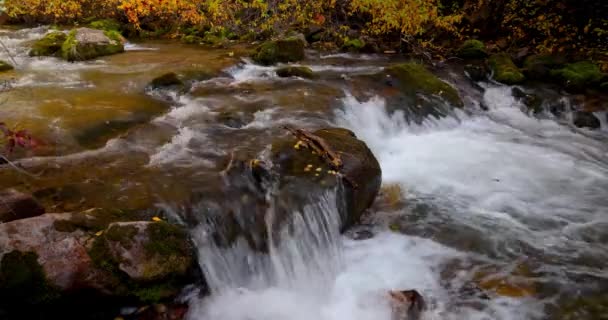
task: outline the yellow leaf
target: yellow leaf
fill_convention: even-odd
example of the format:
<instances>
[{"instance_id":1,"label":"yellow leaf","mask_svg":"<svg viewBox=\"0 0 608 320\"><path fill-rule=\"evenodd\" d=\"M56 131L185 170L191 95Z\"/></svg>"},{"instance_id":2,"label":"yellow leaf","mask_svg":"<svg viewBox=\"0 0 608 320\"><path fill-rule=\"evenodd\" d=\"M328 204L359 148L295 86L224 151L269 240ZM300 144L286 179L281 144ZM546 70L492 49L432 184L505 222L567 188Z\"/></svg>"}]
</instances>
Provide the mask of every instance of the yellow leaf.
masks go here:
<instances>
[{"instance_id":1,"label":"yellow leaf","mask_svg":"<svg viewBox=\"0 0 608 320\"><path fill-rule=\"evenodd\" d=\"M102 235L103 233L103 231L98 231L100 232L95 233L95 236L99 236L98 237Z\"/></svg>"},{"instance_id":2,"label":"yellow leaf","mask_svg":"<svg viewBox=\"0 0 608 320\"><path fill-rule=\"evenodd\" d=\"M158 217L157 218L156 216L152 218L153 221L158 222L162 221L162 219Z\"/></svg>"}]
</instances>

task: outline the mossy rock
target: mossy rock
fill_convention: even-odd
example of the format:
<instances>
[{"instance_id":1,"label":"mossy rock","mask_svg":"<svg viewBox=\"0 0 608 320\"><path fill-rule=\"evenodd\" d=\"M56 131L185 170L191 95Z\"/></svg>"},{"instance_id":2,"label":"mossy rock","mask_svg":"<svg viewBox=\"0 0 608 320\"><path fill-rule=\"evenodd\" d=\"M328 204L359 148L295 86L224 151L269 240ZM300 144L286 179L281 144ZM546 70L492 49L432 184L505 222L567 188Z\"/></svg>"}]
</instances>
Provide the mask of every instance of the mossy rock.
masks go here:
<instances>
[{"instance_id":1,"label":"mossy rock","mask_svg":"<svg viewBox=\"0 0 608 320\"><path fill-rule=\"evenodd\" d=\"M542 54L540 55L532 55L528 57L524 60L524 68L523 70L526 77L531 79L542 80L550 77L551 70L559 68L563 66L566 60L563 57L546 54Z\"/></svg>"},{"instance_id":2,"label":"mossy rock","mask_svg":"<svg viewBox=\"0 0 608 320\"><path fill-rule=\"evenodd\" d=\"M440 97L455 107L463 107L463 103L456 89L447 83L443 81L430 72L424 65L413 62L409 62L396 65L386 68L385 72L390 76L398 80L398 88L408 95L414 95L419 92L429 95L435 95Z\"/></svg>"},{"instance_id":3,"label":"mossy rock","mask_svg":"<svg viewBox=\"0 0 608 320\"><path fill-rule=\"evenodd\" d=\"M70 214L68 219L58 219L53 224L54 229L60 232L71 233L80 230L91 232L97 232L106 229L111 223L118 222L123 222L136 221L149 218L149 213L142 211L123 210L117 209L95 208L83 212Z\"/></svg>"},{"instance_id":4,"label":"mossy rock","mask_svg":"<svg viewBox=\"0 0 608 320\"><path fill-rule=\"evenodd\" d=\"M46 34L43 38L38 40L33 44L32 48L29 53L29 56L57 56L60 54L61 50L63 44L67 38L67 36L65 33L56 31Z\"/></svg>"},{"instance_id":5,"label":"mossy rock","mask_svg":"<svg viewBox=\"0 0 608 320\"><path fill-rule=\"evenodd\" d=\"M104 19L100 20L97 20L90 23L89 25L91 28L106 31L119 31L119 33L122 28L122 25L117 21L113 19Z\"/></svg>"},{"instance_id":6,"label":"mossy rock","mask_svg":"<svg viewBox=\"0 0 608 320\"><path fill-rule=\"evenodd\" d=\"M258 47L255 53L252 57L253 61L262 65L270 65L280 63L296 62L305 59L305 54L304 50L305 44L303 40L297 37L289 37L289 38L273 41L269 41Z\"/></svg>"},{"instance_id":7,"label":"mossy rock","mask_svg":"<svg viewBox=\"0 0 608 320\"><path fill-rule=\"evenodd\" d=\"M301 66L290 66L286 67L282 67L276 70L277 75L280 77L298 77L308 79L313 79L315 76L313 72L309 67Z\"/></svg>"},{"instance_id":8,"label":"mossy rock","mask_svg":"<svg viewBox=\"0 0 608 320\"><path fill-rule=\"evenodd\" d=\"M581 61L576 63L566 64L563 68L551 71L551 75L557 78L568 87L575 89L581 89L594 86L599 84L603 77L603 75L599 67L591 61Z\"/></svg>"},{"instance_id":9,"label":"mossy rock","mask_svg":"<svg viewBox=\"0 0 608 320\"><path fill-rule=\"evenodd\" d=\"M464 59L482 59L487 57L486 49L484 43L478 40L472 39L464 42L460 47L457 52L457 56Z\"/></svg>"},{"instance_id":10,"label":"mossy rock","mask_svg":"<svg viewBox=\"0 0 608 320\"><path fill-rule=\"evenodd\" d=\"M487 79L489 73L488 70L487 65L483 64L468 64L464 66L464 70L466 74L471 80L476 82L488 80Z\"/></svg>"},{"instance_id":11,"label":"mossy rock","mask_svg":"<svg viewBox=\"0 0 608 320\"><path fill-rule=\"evenodd\" d=\"M511 85L520 83L525 80L525 76L520 70L514 63L509 55L505 53L501 53L493 55L489 58L489 63L491 68L494 73L494 80L503 83Z\"/></svg>"},{"instance_id":12,"label":"mossy rock","mask_svg":"<svg viewBox=\"0 0 608 320\"><path fill-rule=\"evenodd\" d=\"M15 68L12 65L4 61L0 60L0 72L4 72L13 70Z\"/></svg>"},{"instance_id":13,"label":"mossy rock","mask_svg":"<svg viewBox=\"0 0 608 320\"><path fill-rule=\"evenodd\" d=\"M182 42L188 44L199 44L203 43L203 39L201 37L194 35L186 35L181 38L181 40Z\"/></svg>"},{"instance_id":14,"label":"mossy rock","mask_svg":"<svg viewBox=\"0 0 608 320\"><path fill-rule=\"evenodd\" d=\"M82 61L94 59L103 56L111 55L124 52L124 48L123 43L124 39L118 31L105 31L87 28L80 28L71 31L68 35L66 40L63 44L61 50L61 56L68 61Z\"/></svg>"},{"instance_id":15,"label":"mossy rock","mask_svg":"<svg viewBox=\"0 0 608 320\"><path fill-rule=\"evenodd\" d=\"M366 43L362 40L358 38L354 39L350 39L344 42L344 43L341 48L343 51L352 52L361 52L366 45Z\"/></svg>"},{"instance_id":16,"label":"mossy rock","mask_svg":"<svg viewBox=\"0 0 608 320\"><path fill-rule=\"evenodd\" d=\"M220 45L224 42L225 38L216 34L208 32L207 32L203 38L202 39L202 43L207 45L214 46Z\"/></svg>"},{"instance_id":17,"label":"mossy rock","mask_svg":"<svg viewBox=\"0 0 608 320\"><path fill-rule=\"evenodd\" d=\"M59 290L49 283L42 267L38 261L38 255L33 252L28 252L12 251L3 255L0 264L0 298L3 304L8 303L20 305L36 305L49 303L59 297Z\"/></svg>"},{"instance_id":18,"label":"mossy rock","mask_svg":"<svg viewBox=\"0 0 608 320\"><path fill-rule=\"evenodd\" d=\"M531 93L527 93L517 86L512 89L512 95L517 99L523 102L524 105L531 111L535 113L541 113L543 110L542 105L543 101L542 98L535 94Z\"/></svg>"},{"instance_id":19,"label":"mossy rock","mask_svg":"<svg viewBox=\"0 0 608 320\"><path fill-rule=\"evenodd\" d=\"M163 88L180 87L184 86L184 81L180 80L177 74L173 72L169 72L169 73L164 74L152 80L148 87L155 89Z\"/></svg>"},{"instance_id":20,"label":"mossy rock","mask_svg":"<svg viewBox=\"0 0 608 320\"><path fill-rule=\"evenodd\" d=\"M584 111L578 111L573 113L573 124L577 127L581 128L598 129L600 128L601 124L600 120L596 117L593 113Z\"/></svg>"}]
</instances>

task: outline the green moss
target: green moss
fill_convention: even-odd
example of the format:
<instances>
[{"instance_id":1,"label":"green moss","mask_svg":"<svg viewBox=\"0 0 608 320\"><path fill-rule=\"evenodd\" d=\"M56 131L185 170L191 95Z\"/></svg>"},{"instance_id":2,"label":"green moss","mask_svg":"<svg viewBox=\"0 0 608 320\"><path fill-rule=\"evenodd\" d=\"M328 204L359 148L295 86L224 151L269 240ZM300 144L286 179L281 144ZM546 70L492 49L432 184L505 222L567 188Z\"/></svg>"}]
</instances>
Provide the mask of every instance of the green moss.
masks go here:
<instances>
[{"instance_id":1,"label":"green moss","mask_svg":"<svg viewBox=\"0 0 608 320\"><path fill-rule=\"evenodd\" d=\"M70 233L79 230L90 232L96 232L104 229L114 222L125 222L142 220L142 219L146 220L150 218L148 214L142 211L98 208L96 209L92 209L84 212L72 214L69 219L56 220L54 223L54 227L57 231Z\"/></svg>"},{"instance_id":2,"label":"green moss","mask_svg":"<svg viewBox=\"0 0 608 320\"><path fill-rule=\"evenodd\" d=\"M136 288L132 290L132 294L136 297L141 301L147 303L155 303L159 302L164 299L168 298L176 294L176 286L169 283L160 283L151 286L145 287Z\"/></svg>"},{"instance_id":3,"label":"green moss","mask_svg":"<svg viewBox=\"0 0 608 320\"><path fill-rule=\"evenodd\" d=\"M345 41L345 42L342 46L342 50L344 51L355 52L359 52L364 48L366 44L363 40L356 38L358 39L352 39Z\"/></svg>"},{"instance_id":4,"label":"green moss","mask_svg":"<svg viewBox=\"0 0 608 320\"><path fill-rule=\"evenodd\" d=\"M181 40L182 42L188 44L200 44L204 41L203 40L201 37L194 35L186 35L181 38Z\"/></svg>"},{"instance_id":5,"label":"green moss","mask_svg":"<svg viewBox=\"0 0 608 320\"><path fill-rule=\"evenodd\" d=\"M215 34L209 32L208 31L204 37L203 36L202 43L213 46L221 44L224 40L224 38Z\"/></svg>"},{"instance_id":6,"label":"green moss","mask_svg":"<svg viewBox=\"0 0 608 320\"><path fill-rule=\"evenodd\" d=\"M120 243L123 248L131 249L134 237L138 234L138 230L135 226L129 225L122 226L120 225L113 225L105 231L105 236L107 240L114 242Z\"/></svg>"},{"instance_id":7,"label":"green moss","mask_svg":"<svg viewBox=\"0 0 608 320\"><path fill-rule=\"evenodd\" d=\"M524 72L527 77L533 79L544 79L550 76L550 71L559 68L564 65L564 59L561 57L545 54L541 55L534 55L527 57L524 61Z\"/></svg>"},{"instance_id":8,"label":"green moss","mask_svg":"<svg viewBox=\"0 0 608 320\"><path fill-rule=\"evenodd\" d=\"M484 43L478 40L472 39L464 42L458 50L457 53L458 56L465 59L482 59L488 56L487 55Z\"/></svg>"},{"instance_id":9,"label":"green moss","mask_svg":"<svg viewBox=\"0 0 608 320\"><path fill-rule=\"evenodd\" d=\"M4 303L31 304L42 304L51 302L59 297L59 290L49 283L42 267L38 262L38 257L36 253L32 252L28 252L12 251L4 255L0 263L0 298Z\"/></svg>"},{"instance_id":10,"label":"green moss","mask_svg":"<svg viewBox=\"0 0 608 320\"><path fill-rule=\"evenodd\" d=\"M14 69L14 67L8 63L4 61L0 60L0 72L2 72L9 71Z\"/></svg>"},{"instance_id":11,"label":"green moss","mask_svg":"<svg viewBox=\"0 0 608 320\"><path fill-rule=\"evenodd\" d=\"M102 20L97 20L90 23L89 26L94 29L97 29L107 31L120 31L122 27L120 23L113 19L104 19Z\"/></svg>"},{"instance_id":12,"label":"green moss","mask_svg":"<svg viewBox=\"0 0 608 320\"><path fill-rule=\"evenodd\" d=\"M565 67L560 69L551 71L551 75L557 77L568 86L576 88L582 88L599 84L603 76L598 66L590 61L582 61L565 65Z\"/></svg>"},{"instance_id":13,"label":"green moss","mask_svg":"<svg viewBox=\"0 0 608 320\"><path fill-rule=\"evenodd\" d=\"M30 56L54 56L59 54L61 50L62 45L68 36L62 32L51 32L43 37L42 39L38 40L34 43L32 48L29 53Z\"/></svg>"},{"instance_id":14,"label":"green moss","mask_svg":"<svg viewBox=\"0 0 608 320\"><path fill-rule=\"evenodd\" d=\"M500 53L491 56L489 60L490 66L494 73L494 79L499 82L507 84L515 84L523 82L525 80L525 76L513 62L508 54L504 53Z\"/></svg>"},{"instance_id":15,"label":"green moss","mask_svg":"<svg viewBox=\"0 0 608 320\"><path fill-rule=\"evenodd\" d=\"M149 240L144 247L147 253L151 256L157 254L161 256L179 255L186 256L190 256L190 250L188 236L182 228L165 222L157 222L149 226L148 231Z\"/></svg>"},{"instance_id":16,"label":"green moss","mask_svg":"<svg viewBox=\"0 0 608 320\"><path fill-rule=\"evenodd\" d=\"M385 71L390 75L396 78L401 82L400 86L401 90L408 94L416 94L418 91L429 95L436 95L441 97L454 106L459 107L463 107L463 103L456 89L451 86L434 75L421 64L413 62L409 62L389 67Z\"/></svg>"},{"instance_id":17,"label":"green moss","mask_svg":"<svg viewBox=\"0 0 608 320\"><path fill-rule=\"evenodd\" d=\"M269 41L261 45L253 56L252 58L256 63L264 65L270 65L281 62L285 63L290 62L294 62L302 60L305 56L304 49L304 42L300 39L296 37L291 37L285 39L273 41Z\"/></svg>"},{"instance_id":18,"label":"green moss","mask_svg":"<svg viewBox=\"0 0 608 320\"><path fill-rule=\"evenodd\" d=\"M315 77L314 73L313 72L309 67L301 66L290 66L288 67L283 67L276 70L277 75L280 77L298 77L302 78L311 79Z\"/></svg>"},{"instance_id":19,"label":"green moss","mask_svg":"<svg viewBox=\"0 0 608 320\"><path fill-rule=\"evenodd\" d=\"M76 39L77 30L72 30L68 35L66 40L63 44L61 50L61 55L65 60L72 61L83 61L92 59L103 56L124 52L124 47L122 43L123 39L121 34L117 31L113 30L103 32L113 42L109 44L95 44L91 43L85 44L78 43Z\"/></svg>"}]
</instances>

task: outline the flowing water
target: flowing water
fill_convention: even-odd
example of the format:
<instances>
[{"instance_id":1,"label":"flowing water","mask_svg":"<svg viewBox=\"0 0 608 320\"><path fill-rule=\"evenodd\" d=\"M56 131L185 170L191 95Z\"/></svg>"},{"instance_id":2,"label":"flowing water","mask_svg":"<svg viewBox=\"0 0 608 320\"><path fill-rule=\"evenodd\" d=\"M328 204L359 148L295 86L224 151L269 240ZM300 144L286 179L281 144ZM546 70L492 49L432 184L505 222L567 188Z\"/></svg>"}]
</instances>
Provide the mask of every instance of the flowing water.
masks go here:
<instances>
[{"instance_id":1,"label":"flowing water","mask_svg":"<svg viewBox=\"0 0 608 320\"><path fill-rule=\"evenodd\" d=\"M194 195L217 196L217 173L224 168L230 152L241 152L253 157L264 153L274 137L284 134L280 126L287 124L310 129L331 125L349 128L368 144L380 162L383 173L383 192L361 225L341 236L332 192L303 208L289 226L296 232L280 233L272 240L269 254L254 253L243 240L228 250L209 244L209 224L193 225L192 234L200 252L200 262L211 293L208 297L188 296L190 320L265 320L284 319L363 320L391 319L386 291L412 289L420 291L429 306L424 319L560 319L563 306L582 297L600 297L608 291L608 161L607 126L595 131L574 128L568 116L557 118L548 113L534 117L512 95L510 87L488 82L471 86L454 65L440 70L441 77L457 86L468 107L441 119L429 118L420 123L408 121L402 112L388 109L384 94L351 82L358 76L376 72L399 59L378 56L320 55L312 52L304 63L320 76L315 80L277 78L274 67L259 67L240 57L247 49L204 49L167 42L128 44L126 53L89 62L72 64L51 58L27 58L27 42L44 35L46 28L0 31L0 38L9 46L18 70L1 76L12 89L1 93L0 120L28 130L45 142L41 148L13 155L30 176L0 167L0 188L15 187L33 193L51 210L63 211L109 206L134 209L166 208L190 201ZM170 91L145 91L146 84L154 77L169 71L214 74L211 79L196 82L187 94ZM557 102L575 108L571 98L555 92ZM178 210L173 218L188 224L192 219ZM374 234L370 239L355 240L358 231ZM267 225L271 229L273 208L269 208ZM574 306L584 312L588 306L582 304ZM0 59L10 60L5 52Z\"/></svg>"}]
</instances>

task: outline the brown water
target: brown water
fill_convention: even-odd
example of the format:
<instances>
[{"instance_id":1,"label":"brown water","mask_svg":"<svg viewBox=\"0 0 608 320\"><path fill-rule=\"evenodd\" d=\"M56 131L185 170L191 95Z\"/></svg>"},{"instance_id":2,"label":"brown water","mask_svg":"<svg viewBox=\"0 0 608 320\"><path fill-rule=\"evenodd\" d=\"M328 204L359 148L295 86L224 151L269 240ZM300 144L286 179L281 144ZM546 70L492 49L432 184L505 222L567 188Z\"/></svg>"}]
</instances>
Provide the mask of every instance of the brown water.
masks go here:
<instances>
[{"instance_id":1,"label":"brown water","mask_svg":"<svg viewBox=\"0 0 608 320\"><path fill-rule=\"evenodd\" d=\"M0 32L18 62L17 71L1 75L13 88L0 94L0 120L14 127L26 129L45 143L39 148L10 155L28 174L0 166L0 188L13 187L35 194L50 211L59 212L101 207L159 210L166 205L188 204L198 198L218 196L218 172L224 168L233 152L249 159L260 155L275 137L285 134L281 126L287 124L311 129L328 125L347 126L368 143L383 167L384 190L367 220L376 237L359 243L343 238L344 268L322 292L287 288L261 288L235 296L231 293L217 296L212 307L194 301L191 317L241 320L249 317L235 309L251 311L251 303L267 313L254 314L252 319L376 319L384 315L379 307L364 301L374 292L396 288L416 288L430 300L428 319L560 319L560 306L573 301L575 311L601 310L582 319L592 319L606 308L608 243L607 197L608 179L606 128L595 132L573 128L567 119L529 116L512 96L509 87L483 82L479 92L464 77L458 65L438 70L441 76L458 87L468 106L444 119L429 119L421 124L407 122L401 113L388 112L382 97L391 92L375 92L364 82L354 81L358 75L375 72L403 58L380 56L322 56L312 51L305 62L320 76L315 80L277 78L273 67L258 67L242 59L248 48L210 49L170 42L146 42L128 46L128 52L90 62L71 64L53 58L27 58L28 42L44 34L45 28ZM150 80L167 72L213 75L210 80L196 81L189 92L145 91ZM485 113L478 106L481 101L491 109ZM578 298L589 297L593 303Z\"/></svg>"}]
</instances>

